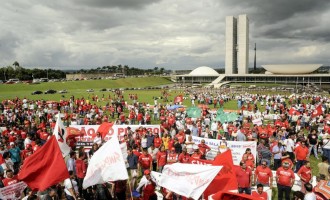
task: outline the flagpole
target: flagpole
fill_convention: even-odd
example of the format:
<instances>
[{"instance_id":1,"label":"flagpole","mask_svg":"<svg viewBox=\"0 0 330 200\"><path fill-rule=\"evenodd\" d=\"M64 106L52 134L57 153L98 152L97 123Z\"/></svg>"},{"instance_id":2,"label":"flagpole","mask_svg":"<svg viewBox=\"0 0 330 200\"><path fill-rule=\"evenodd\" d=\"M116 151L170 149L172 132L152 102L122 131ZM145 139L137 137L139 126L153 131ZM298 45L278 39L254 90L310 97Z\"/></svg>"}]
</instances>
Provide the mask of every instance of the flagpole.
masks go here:
<instances>
[{"instance_id":1,"label":"flagpole","mask_svg":"<svg viewBox=\"0 0 330 200\"><path fill-rule=\"evenodd\" d=\"M130 192L131 200L133 200L132 190L130 182L130 177L128 175L128 180L129 188Z\"/></svg>"}]
</instances>

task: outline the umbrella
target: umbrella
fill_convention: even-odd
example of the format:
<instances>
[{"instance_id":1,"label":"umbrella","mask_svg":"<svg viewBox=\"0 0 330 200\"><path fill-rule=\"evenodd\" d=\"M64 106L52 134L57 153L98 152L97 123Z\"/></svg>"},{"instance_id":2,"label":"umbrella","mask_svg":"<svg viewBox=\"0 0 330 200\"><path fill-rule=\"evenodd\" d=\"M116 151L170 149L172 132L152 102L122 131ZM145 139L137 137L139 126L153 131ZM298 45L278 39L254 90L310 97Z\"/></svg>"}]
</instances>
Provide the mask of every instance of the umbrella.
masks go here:
<instances>
[{"instance_id":1,"label":"umbrella","mask_svg":"<svg viewBox=\"0 0 330 200\"><path fill-rule=\"evenodd\" d=\"M184 106L180 105L174 105L167 107L167 110L175 110L179 108L182 108Z\"/></svg>"},{"instance_id":2,"label":"umbrella","mask_svg":"<svg viewBox=\"0 0 330 200\"><path fill-rule=\"evenodd\" d=\"M194 118L198 118L201 117L201 109L197 107L190 107L187 109L187 113L188 117Z\"/></svg>"}]
</instances>

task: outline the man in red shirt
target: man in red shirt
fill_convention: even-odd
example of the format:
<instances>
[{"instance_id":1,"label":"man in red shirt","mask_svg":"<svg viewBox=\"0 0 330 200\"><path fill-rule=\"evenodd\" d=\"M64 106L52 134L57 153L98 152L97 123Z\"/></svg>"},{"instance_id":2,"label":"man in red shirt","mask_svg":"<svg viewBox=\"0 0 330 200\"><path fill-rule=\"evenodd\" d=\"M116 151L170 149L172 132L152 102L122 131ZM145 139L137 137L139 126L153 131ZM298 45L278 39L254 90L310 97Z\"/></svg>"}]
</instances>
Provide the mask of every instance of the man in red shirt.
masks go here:
<instances>
[{"instance_id":1,"label":"man in red shirt","mask_svg":"<svg viewBox=\"0 0 330 200\"><path fill-rule=\"evenodd\" d=\"M139 164L140 165L138 165L140 169L142 174L143 174L146 169L151 170L152 168L152 160L153 162L151 155L149 154L148 153L147 149L143 149L143 153L139 156L139 161L138 159Z\"/></svg>"},{"instance_id":2,"label":"man in red shirt","mask_svg":"<svg viewBox=\"0 0 330 200\"><path fill-rule=\"evenodd\" d=\"M261 184L263 186L270 186L268 187L272 188L273 181L273 177L271 169L267 166L267 161L263 160L262 160L260 165L256 168L255 173L254 179L254 183L259 184Z\"/></svg>"},{"instance_id":3,"label":"man in red shirt","mask_svg":"<svg viewBox=\"0 0 330 200\"><path fill-rule=\"evenodd\" d=\"M285 193L285 199L290 199L290 195L291 189L293 185L295 180L295 176L293 170L289 168L289 162L283 162L282 165L282 167L279 167L276 172L276 178L278 190L278 200L282 200L283 198L283 193Z\"/></svg>"},{"instance_id":4,"label":"man in red shirt","mask_svg":"<svg viewBox=\"0 0 330 200\"><path fill-rule=\"evenodd\" d=\"M162 144L162 140L157 133L156 135L155 133L154 143L154 147L158 149L159 149L159 148Z\"/></svg>"},{"instance_id":5,"label":"man in red shirt","mask_svg":"<svg viewBox=\"0 0 330 200\"><path fill-rule=\"evenodd\" d=\"M180 163L189 163L190 159L190 155L187 153L187 149L185 147L182 149L182 153L180 154L178 159Z\"/></svg>"},{"instance_id":6,"label":"man in red shirt","mask_svg":"<svg viewBox=\"0 0 330 200\"><path fill-rule=\"evenodd\" d=\"M166 162L167 156L167 152L165 151L165 147L163 146L161 146L160 151L158 151L156 156L157 164L157 168L160 173L162 173L163 168L166 164L167 160Z\"/></svg>"},{"instance_id":7,"label":"man in red shirt","mask_svg":"<svg viewBox=\"0 0 330 200\"><path fill-rule=\"evenodd\" d=\"M83 190L83 181L87 171L87 164L85 160L84 161L85 153L83 152L79 152L78 157L75 162L76 162L76 174L77 178L78 188L79 193L81 196L86 198L86 194L88 192L85 190Z\"/></svg>"},{"instance_id":8,"label":"man in red shirt","mask_svg":"<svg viewBox=\"0 0 330 200\"><path fill-rule=\"evenodd\" d=\"M175 151L175 149L173 146L170 150L170 151L167 156L167 164L172 164L178 162L178 155Z\"/></svg>"},{"instance_id":9,"label":"man in red shirt","mask_svg":"<svg viewBox=\"0 0 330 200\"><path fill-rule=\"evenodd\" d=\"M21 159L24 163L24 160L28 157L33 154L32 144L31 146L31 144L27 144L25 149L21 151Z\"/></svg>"},{"instance_id":10,"label":"man in red shirt","mask_svg":"<svg viewBox=\"0 0 330 200\"><path fill-rule=\"evenodd\" d=\"M13 172L11 169L7 169L9 170L6 170L6 177L8 177L2 180L4 187L11 185L12 185L19 182L17 178L17 175L15 175L14 177Z\"/></svg>"},{"instance_id":11,"label":"man in red shirt","mask_svg":"<svg viewBox=\"0 0 330 200\"><path fill-rule=\"evenodd\" d=\"M201 141L201 144L198 144L198 147L201 154L202 154L201 159L206 159L206 153L211 150L209 146L205 144L205 140L203 138Z\"/></svg>"},{"instance_id":12,"label":"man in red shirt","mask_svg":"<svg viewBox=\"0 0 330 200\"><path fill-rule=\"evenodd\" d=\"M305 160L307 160L307 157L309 153L309 149L306 147L306 143L305 141L301 141L301 145L299 145L299 146L295 148L295 151L296 163L297 161L296 166L295 173L297 173L301 167L302 167Z\"/></svg>"},{"instance_id":13,"label":"man in red shirt","mask_svg":"<svg viewBox=\"0 0 330 200\"><path fill-rule=\"evenodd\" d=\"M253 191L252 193L252 197L256 197L257 198L266 200L268 199L267 194L267 193L263 191L263 186L262 184L258 184L257 187L257 191Z\"/></svg>"},{"instance_id":14,"label":"man in red shirt","mask_svg":"<svg viewBox=\"0 0 330 200\"><path fill-rule=\"evenodd\" d=\"M297 174L300 178L301 179L301 183L302 187L301 188L301 192L305 193L306 191L305 186L304 188L304 184L309 183L312 177L312 172L310 166L310 162L308 161L304 161L304 165L301 167L297 173Z\"/></svg>"},{"instance_id":15,"label":"man in red shirt","mask_svg":"<svg viewBox=\"0 0 330 200\"><path fill-rule=\"evenodd\" d=\"M239 193L243 193L251 195L251 187L252 175L252 171L248 168L244 162L240 162L240 168L236 170L236 176L238 184L238 191Z\"/></svg>"}]
</instances>

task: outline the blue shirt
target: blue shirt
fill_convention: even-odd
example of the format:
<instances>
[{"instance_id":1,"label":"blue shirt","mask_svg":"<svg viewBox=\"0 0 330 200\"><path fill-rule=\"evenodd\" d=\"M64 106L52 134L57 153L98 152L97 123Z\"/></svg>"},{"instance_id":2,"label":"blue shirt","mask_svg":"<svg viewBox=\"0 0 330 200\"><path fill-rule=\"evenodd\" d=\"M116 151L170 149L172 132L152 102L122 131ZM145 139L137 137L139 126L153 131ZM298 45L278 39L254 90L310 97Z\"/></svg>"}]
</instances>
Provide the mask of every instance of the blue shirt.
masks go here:
<instances>
[{"instance_id":1,"label":"blue shirt","mask_svg":"<svg viewBox=\"0 0 330 200\"><path fill-rule=\"evenodd\" d=\"M9 152L11 156L12 161L15 163L19 162L21 161L20 156L20 149L18 147L14 147L14 148L9 149Z\"/></svg>"}]
</instances>

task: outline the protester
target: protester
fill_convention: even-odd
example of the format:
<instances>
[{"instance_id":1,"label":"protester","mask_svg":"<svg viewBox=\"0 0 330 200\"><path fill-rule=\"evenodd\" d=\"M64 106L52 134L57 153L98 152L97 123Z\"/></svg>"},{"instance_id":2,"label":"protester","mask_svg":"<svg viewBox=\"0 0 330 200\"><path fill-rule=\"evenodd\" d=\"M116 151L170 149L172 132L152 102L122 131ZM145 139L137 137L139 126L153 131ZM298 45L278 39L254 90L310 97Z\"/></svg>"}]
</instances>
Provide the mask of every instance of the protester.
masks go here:
<instances>
[{"instance_id":1,"label":"protester","mask_svg":"<svg viewBox=\"0 0 330 200\"><path fill-rule=\"evenodd\" d=\"M266 200L268 199L267 194L267 193L263 191L263 185L261 184L257 184L257 191L253 191L251 195L253 196L251 197L255 197L257 198Z\"/></svg>"},{"instance_id":2,"label":"protester","mask_svg":"<svg viewBox=\"0 0 330 200\"><path fill-rule=\"evenodd\" d=\"M251 194L252 175L252 171L248 168L244 162L240 162L240 169L239 167L236 171L236 176L238 183L238 192L240 193Z\"/></svg>"},{"instance_id":3,"label":"protester","mask_svg":"<svg viewBox=\"0 0 330 200\"><path fill-rule=\"evenodd\" d=\"M64 189L65 195L67 200L77 200L77 199L79 195L78 190L78 186L76 181L75 180L75 176L73 171L69 171L70 178L64 180Z\"/></svg>"},{"instance_id":4,"label":"protester","mask_svg":"<svg viewBox=\"0 0 330 200\"><path fill-rule=\"evenodd\" d=\"M294 172L289 168L289 164L288 162L284 162L282 165L282 167L279 167L276 172L276 178L278 193L278 200L282 200L283 198L283 194L285 195L285 199L290 199L290 195L291 189L294 183L295 179Z\"/></svg>"},{"instance_id":5,"label":"protester","mask_svg":"<svg viewBox=\"0 0 330 200\"><path fill-rule=\"evenodd\" d=\"M263 186L267 186L271 188L272 188L273 182L273 175L271 170L267 165L267 163L264 159L262 162L261 160L261 165L258 166L255 171L254 179L253 183L257 184L257 185L261 184Z\"/></svg>"}]
</instances>

